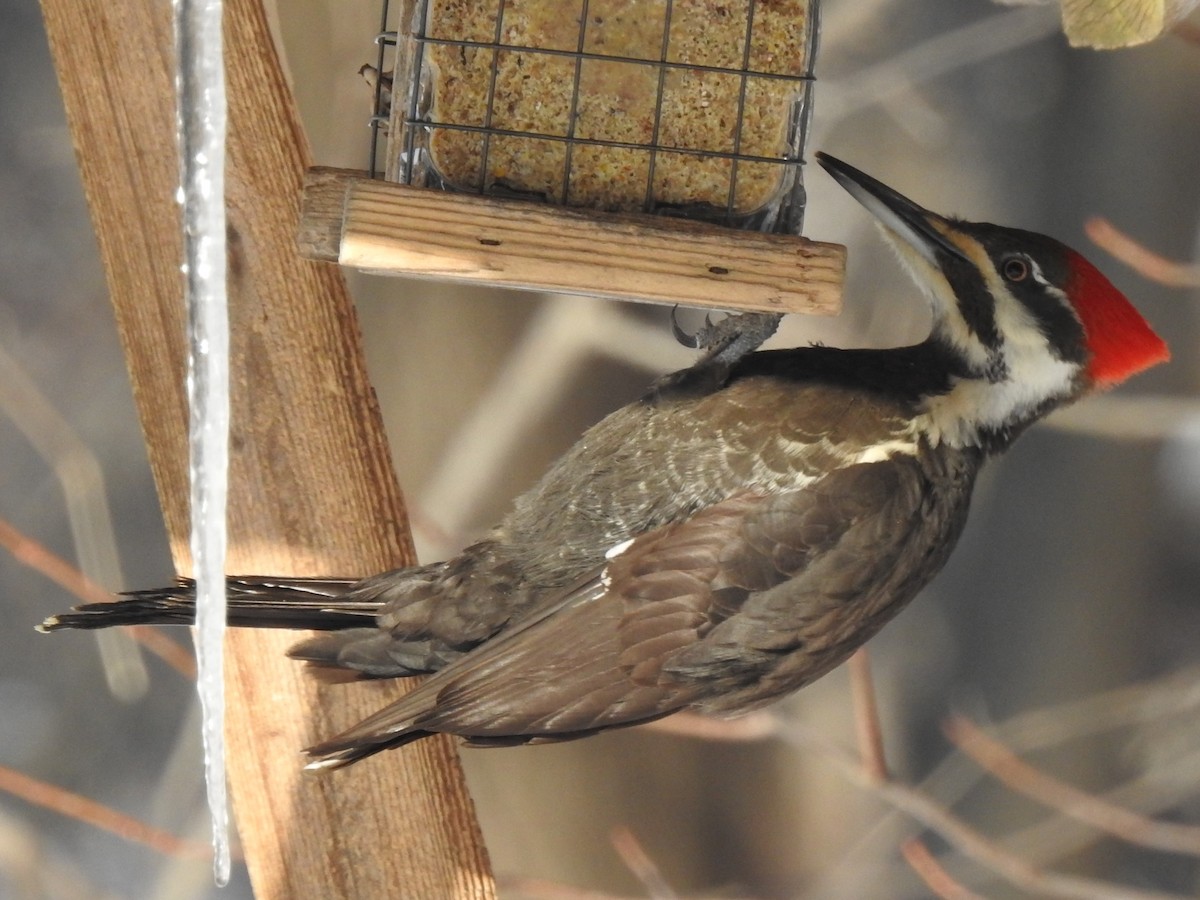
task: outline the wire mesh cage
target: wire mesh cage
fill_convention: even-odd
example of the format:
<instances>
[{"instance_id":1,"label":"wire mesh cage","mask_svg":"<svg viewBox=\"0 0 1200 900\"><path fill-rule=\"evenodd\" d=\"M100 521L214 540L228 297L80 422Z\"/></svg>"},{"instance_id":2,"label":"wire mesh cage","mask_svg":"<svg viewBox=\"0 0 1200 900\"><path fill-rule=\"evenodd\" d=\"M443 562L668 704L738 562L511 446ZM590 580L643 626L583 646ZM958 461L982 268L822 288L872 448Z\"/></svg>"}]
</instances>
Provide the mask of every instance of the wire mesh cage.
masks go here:
<instances>
[{"instance_id":1,"label":"wire mesh cage","mask_svg":"<svg viewBox=\"0 0 1200 900\"><path fill-rule=\"evenodd\" d=\"M384 69L383 50L395 40L394 88L385 165L386 177L401 183L604 210L682 216L742 228L798 234L805 203L801 166L810 113L818 16L818 0L409 0L397 5L400 28L382 39L378 70ZM380 105L389 101L389 87L379 78L375 93Z\"/></svg>"}]
</instances>

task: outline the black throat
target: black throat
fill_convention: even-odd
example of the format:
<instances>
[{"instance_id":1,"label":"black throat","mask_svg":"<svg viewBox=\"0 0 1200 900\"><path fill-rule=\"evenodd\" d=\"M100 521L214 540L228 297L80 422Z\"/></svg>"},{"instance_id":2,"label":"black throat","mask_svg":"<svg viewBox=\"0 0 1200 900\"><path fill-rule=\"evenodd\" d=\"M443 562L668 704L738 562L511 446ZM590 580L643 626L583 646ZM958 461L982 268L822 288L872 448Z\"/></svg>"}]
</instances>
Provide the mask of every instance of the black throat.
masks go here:
<instances>
[{"instance_id":1,"label":"black throat","mask_svg":"<svg viewBox=\"0 0 1200 900\"><path fill-rule=\"evenodd\" d=\"M730 369L726 384L750 376L768 376L805 383L818 383L860 390L892 398L901 403L916 406L922 399L949 392L955 378L969 377L967 370L957 355L934 339L908 347L885 349L842 349L820 346L755 352L741 359Z\"/></svg>"}]
</instances>

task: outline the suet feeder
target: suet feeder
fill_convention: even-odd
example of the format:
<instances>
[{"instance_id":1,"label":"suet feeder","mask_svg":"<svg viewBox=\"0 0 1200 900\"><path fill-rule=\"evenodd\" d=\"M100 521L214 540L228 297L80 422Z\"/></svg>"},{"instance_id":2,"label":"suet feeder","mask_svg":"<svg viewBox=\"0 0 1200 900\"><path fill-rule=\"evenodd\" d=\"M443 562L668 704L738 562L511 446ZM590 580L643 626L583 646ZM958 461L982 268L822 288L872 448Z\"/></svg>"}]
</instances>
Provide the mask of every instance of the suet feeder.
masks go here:
<instances>
[{"instance_id":1,"label":"suet feeder","mask_svg":"<svg viewBox=\"0 0 1200 900\"><path fill-rule=\"evenodd\" d=\"M844 258L843 248L798 237L806 201L801 167L811 112L819 0L406 0L398 5L399 28L381 34L380 72L390 49L393 70L376 84L376 127L387 139L372 146L372 169L382 154L383 181L319 169L310 181L302 241L307 254L374 271L668 303L775 312L836 312Z\"/></svg>"}]
</instances>

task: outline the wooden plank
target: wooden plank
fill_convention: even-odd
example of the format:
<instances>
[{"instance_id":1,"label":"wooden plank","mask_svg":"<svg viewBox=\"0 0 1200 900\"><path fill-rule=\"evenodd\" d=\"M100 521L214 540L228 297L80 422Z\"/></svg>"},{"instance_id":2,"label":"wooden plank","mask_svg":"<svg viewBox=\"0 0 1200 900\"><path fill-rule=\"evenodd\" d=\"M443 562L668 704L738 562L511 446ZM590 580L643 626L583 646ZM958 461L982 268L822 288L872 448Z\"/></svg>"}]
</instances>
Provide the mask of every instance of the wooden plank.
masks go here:
<instances>
[{"instance_id":1,"label":"wooden plank","mask_svg":"<svg viewBox=\"0 0 1200 900\"><path fill-rule=\"evenodd\" d=\"M766 234L671 218L594 212L523 201L437 191L366 178L362 173L318 168L307 181L300 242L302 254L373 272L671 304L788 313L835 314L839 311L845 266L845 247L795 236Z\"/></svg>"},{"instance_id":2,"label":"wooden plank","mask_svg":"<svg viewBox=\"0 0 1200 900\"><path fill-rule=\"evenodd\" d=\"M294 253L300 193L310 156L259 0L225 0L230 136L228 177L231 321L234 357L230 567L238 572L360 575L413 561L404 511L375 399L364 368L357 318L337 267L302 260ZM325 778L302 775L299 748L357 721L404 692L395 684L321 686L281 654L294 635L243 631L230 634L227 653L229 772L239 831L257 898L494 897L487 861L453 747L447 741L425 741ZM157 0L43 0L42 7L177 567L189 570L180 219L174 196L179 182L174 136L171 8Z\"/></svg>"}]
</instances>

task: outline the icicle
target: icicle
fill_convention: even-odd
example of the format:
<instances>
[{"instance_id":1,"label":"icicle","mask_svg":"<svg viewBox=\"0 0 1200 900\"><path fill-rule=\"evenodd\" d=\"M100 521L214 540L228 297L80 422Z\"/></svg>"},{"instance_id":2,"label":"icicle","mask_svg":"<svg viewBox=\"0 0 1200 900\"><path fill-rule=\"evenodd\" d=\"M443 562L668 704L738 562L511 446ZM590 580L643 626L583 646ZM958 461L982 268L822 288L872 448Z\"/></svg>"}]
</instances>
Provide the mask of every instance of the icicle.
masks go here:
<instances>
[{"instance_id":1,"label":"icicle","mask_svg":"<svg viewBox=\"0 0 1200 900\"><path fill-rule=\"evenodd\" d=\"M227 486L229 409L228 370L229 342L226 285L226 226L224 196L226 105L221 25L222 0L175 0L175 26L177 57L178 128L181 160L189 353L188 384L190 415L191 550L197 589L196 644L208 797L213 822L215 879L220 886L229 882L230 859L223 731L224 715L223 645L225 620L226 492Z\"/></svg>"}]
</instances>

